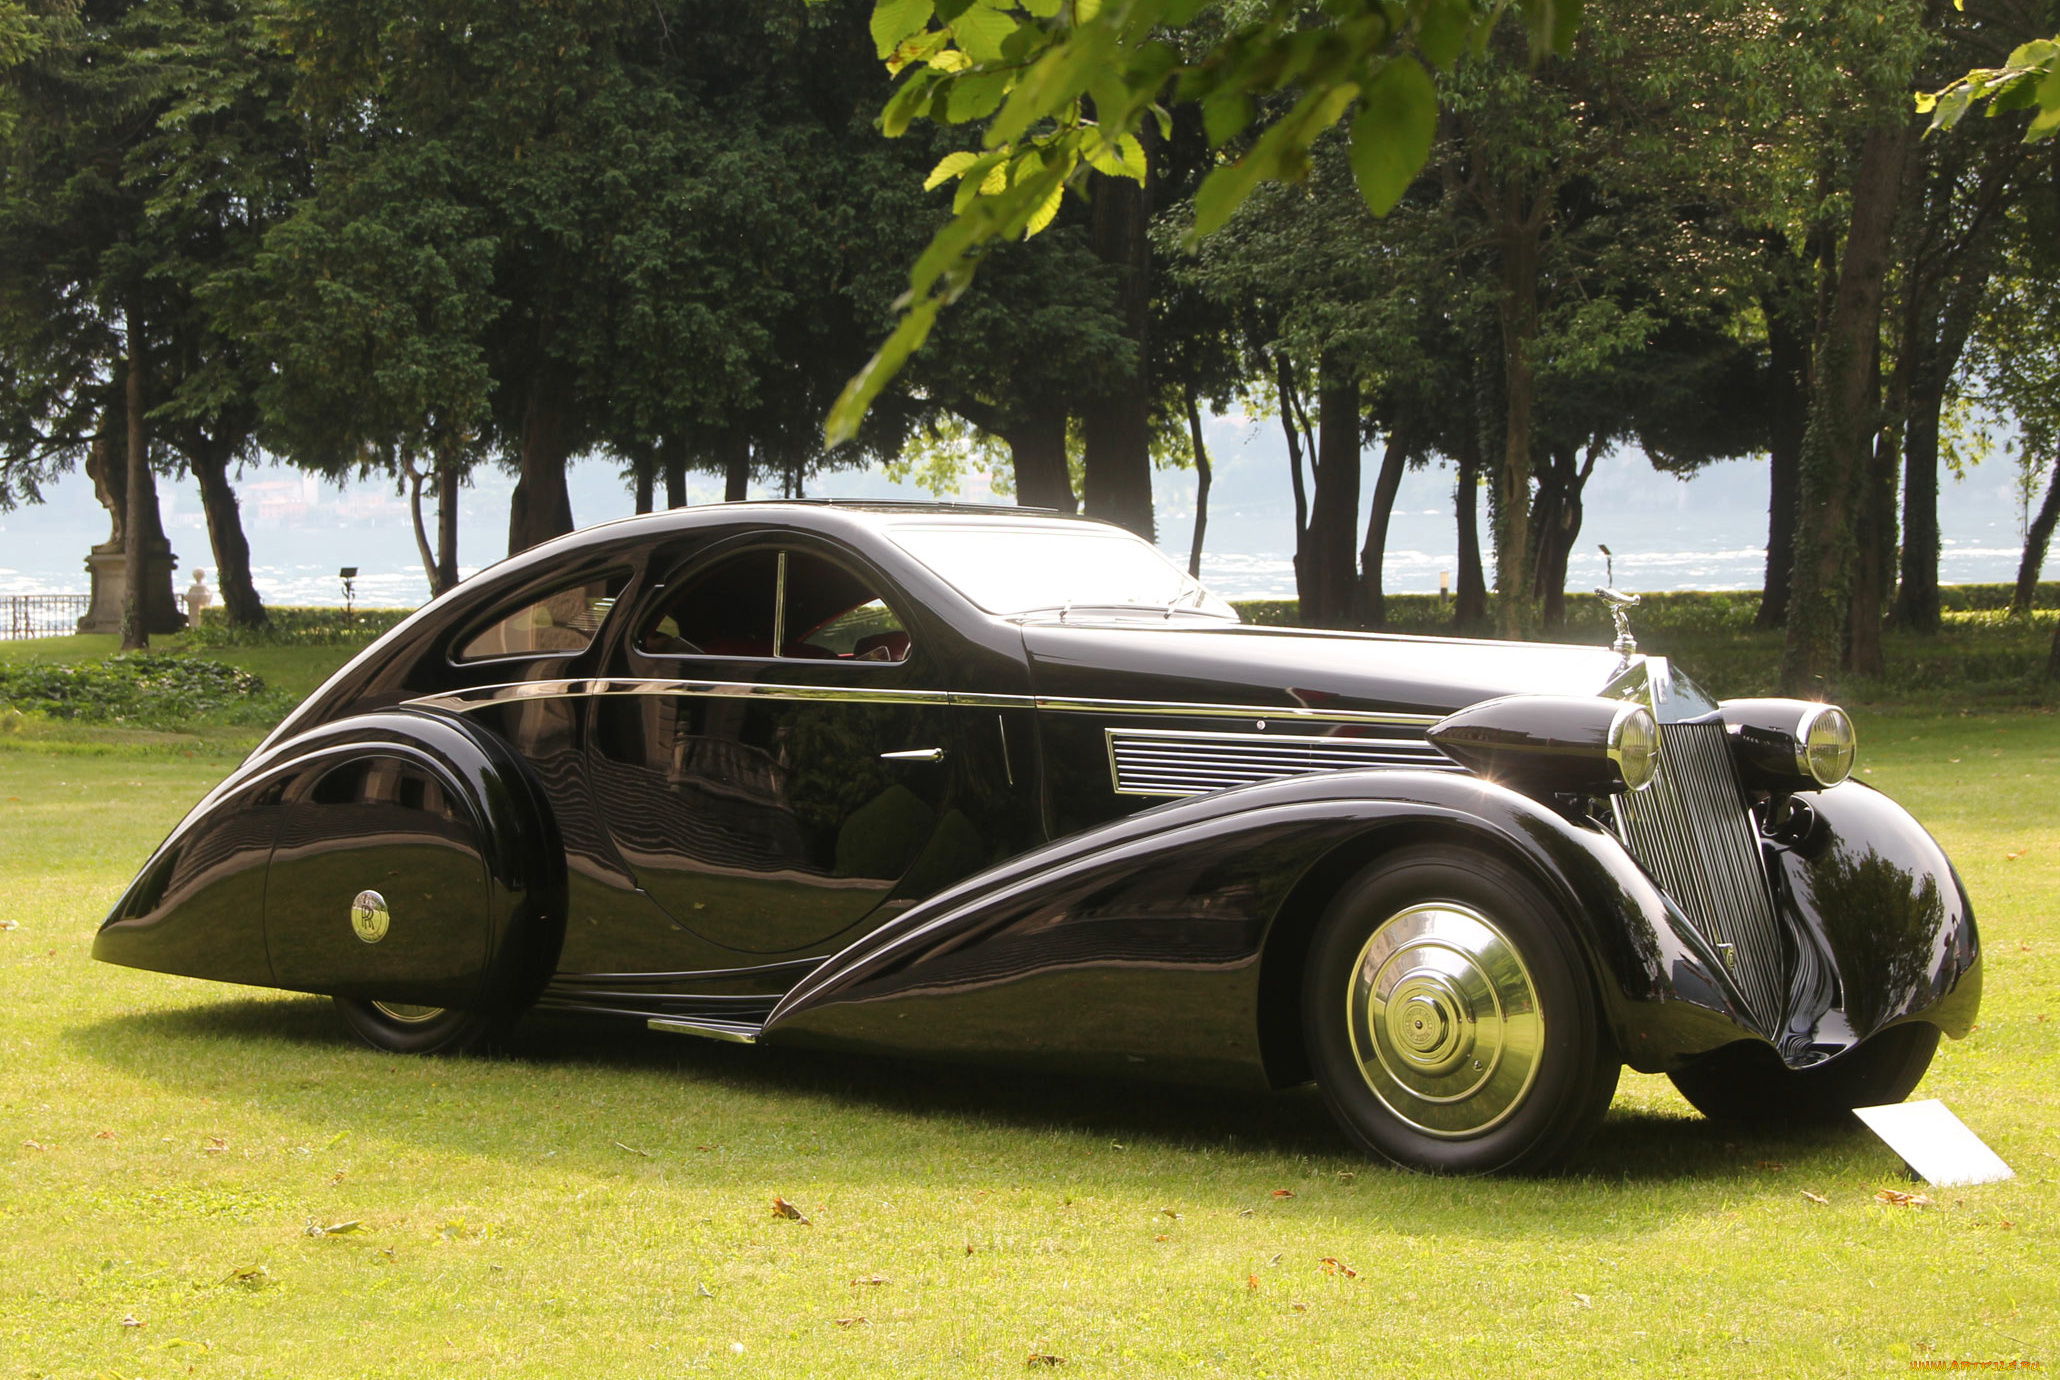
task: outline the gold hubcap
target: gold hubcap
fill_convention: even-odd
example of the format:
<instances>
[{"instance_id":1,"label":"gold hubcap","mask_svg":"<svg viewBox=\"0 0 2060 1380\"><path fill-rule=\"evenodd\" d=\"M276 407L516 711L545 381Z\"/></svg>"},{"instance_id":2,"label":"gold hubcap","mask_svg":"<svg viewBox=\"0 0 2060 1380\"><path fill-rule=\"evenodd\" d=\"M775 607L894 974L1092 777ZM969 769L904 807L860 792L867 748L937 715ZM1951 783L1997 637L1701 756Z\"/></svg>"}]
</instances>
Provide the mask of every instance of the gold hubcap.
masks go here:
<instances>
[{"instance_id":1,"label":"gold hubcap","mask_svg":"<svg viewBox=\"0 0 2060 1380\"><path fill-rule=\"evenodd\" d=\"M372 1001L370 1005L394 1021L410 1024L425 1023L444 1014L445 1008L432 1006Z\"/></svg>"},{"instance_id":2,"label":"gold hubcap","mask_svg":"<svg viewBox=\"0 0 2060 1380\"><path fill-rule=\"evenodd\" d=\"M1357 1064L1370 1089L1401 1119L1426 1134L1447 1138L1473 1136L1489 1130L1515 1111L1535 1080L1544 1045L1544 1023L1531 977L1514 947L1486 917L1456 902L1425 902L1395 914L1375 929L1353 966L1345 1003Z\"/></svg>"}]
</instances>

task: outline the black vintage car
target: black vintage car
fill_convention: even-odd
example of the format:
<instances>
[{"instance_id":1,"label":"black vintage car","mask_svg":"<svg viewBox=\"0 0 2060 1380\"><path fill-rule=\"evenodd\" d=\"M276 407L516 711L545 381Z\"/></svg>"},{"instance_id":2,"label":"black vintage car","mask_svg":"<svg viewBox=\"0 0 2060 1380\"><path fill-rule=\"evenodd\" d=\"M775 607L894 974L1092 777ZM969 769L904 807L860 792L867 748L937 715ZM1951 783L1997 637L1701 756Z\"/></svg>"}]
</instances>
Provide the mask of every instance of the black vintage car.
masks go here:
<instances>
[{"instance_id":1,"label":"black vintage car","mask_svg":"<svg viewBox=\"0 0 2060 1380\"><path fill-rule=\"evenodd\" d=\"M1666 1073L1707 1113L1806 1119L1906 1097L1944 1034L1965 1035L1979 1006L1978 942L1968 899L1943 851L1902 809L1849 776L1854 736L1842 711L1796 700L1713 701L1662 659L1619 650L1252 627L1141 540L1104 523L1021 510L784 502L694 508L602 525L514 557L419 611L338 672L185 819L147 863L98 932L96 957L141 968L332 995L357 1036L388 1051L457 1051L481 1042L530 1007L632 1018L680 1034L1280 1087L1314 1079L1350 1136L1391 1161L1452 1172L1534 1167L1564 1158L1602 1118L1622 1065Z\"/></svg>"}]
</instances>

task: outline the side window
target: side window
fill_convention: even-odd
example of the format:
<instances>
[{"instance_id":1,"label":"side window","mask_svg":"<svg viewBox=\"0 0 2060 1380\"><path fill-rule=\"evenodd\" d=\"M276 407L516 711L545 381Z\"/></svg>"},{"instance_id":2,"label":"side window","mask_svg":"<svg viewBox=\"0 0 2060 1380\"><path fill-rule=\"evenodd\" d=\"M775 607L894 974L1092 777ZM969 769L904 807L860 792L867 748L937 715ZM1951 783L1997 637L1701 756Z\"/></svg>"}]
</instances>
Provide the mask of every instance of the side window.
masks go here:
<instances>
[{"instance_id":1,"label":"side window","mask_svg":"<svg viewBox=\"0 0 2060 1380\"><path fill-rule=\"evenodd\" d=\"M665 595L656 614L637 635L637 647L649 655L773 656L776 593L780 552L751 551L718 563Z\"/></svg>"},{"instance_id":2,"label":"side window","mask_svg":"<svg viewBox=\"0 0 2060 1380\"><path fill-rule=\"evenodd\" d=\"M898 617L864 580L831 561L810 553L761 550L740 554L696 576L666 597L638 635L637 646L647 654L899 662L906 659L910 640Z\"/></svg>"},{"instance_id":3,"label":"side window","mask_svg":"<svg viewBox=\"0 0 2060 1380\"><path fill-rule=\"evenodd\" d=\"M522 607L493 622L467 639L455 657L460 662L522 656L566 656L585 650L609 612L625 580L618 574L566 588Z\"/></svg>"},{"instance_id":4,"label":"side window","mask_svg":"<svg viewBox=\"0 0 2060 1380\"><path fill-rule=\"evenodd\" d=\"M839 565L807 552L789 552L785 558L783 640L779 655L787 657L899 662L907 658L910 640L899 619L868 584Z\"/></svg>"}]
</instances>

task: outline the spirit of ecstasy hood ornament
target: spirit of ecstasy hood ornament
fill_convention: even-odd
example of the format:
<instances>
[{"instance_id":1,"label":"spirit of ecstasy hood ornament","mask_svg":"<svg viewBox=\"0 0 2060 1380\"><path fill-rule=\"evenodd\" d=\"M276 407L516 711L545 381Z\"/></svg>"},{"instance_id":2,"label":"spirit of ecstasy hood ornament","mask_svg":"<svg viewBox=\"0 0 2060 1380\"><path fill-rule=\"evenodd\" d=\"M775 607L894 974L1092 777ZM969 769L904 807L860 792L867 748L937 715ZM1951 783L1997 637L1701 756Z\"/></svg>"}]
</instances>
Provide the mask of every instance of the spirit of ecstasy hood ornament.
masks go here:
<instances>
[{"instance_id":1,"label":"spirit of ecstasy hood ornament","mask_svg":"<svg viewBox=\"0 0 2060 1380\"><path fill-rule=\"evenodd\" d=\"M1611 649L1627 660L1637 652L1637 645L1630 628L1628 609L1642 602L1638 595L1614 589L1613 556L1606 544L1597 544L1606 560L1606 584L1594 591L1608 606L1614 625L1616 635Z\"/></svg>"}]
</instances>

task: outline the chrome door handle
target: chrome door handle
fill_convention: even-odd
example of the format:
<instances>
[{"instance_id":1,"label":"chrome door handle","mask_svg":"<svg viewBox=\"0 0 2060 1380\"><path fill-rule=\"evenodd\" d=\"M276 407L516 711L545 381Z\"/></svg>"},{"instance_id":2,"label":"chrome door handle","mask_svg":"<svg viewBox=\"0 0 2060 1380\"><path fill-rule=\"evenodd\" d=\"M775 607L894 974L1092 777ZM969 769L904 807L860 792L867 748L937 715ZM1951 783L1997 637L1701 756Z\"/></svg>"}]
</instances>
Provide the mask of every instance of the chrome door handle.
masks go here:
<instances>
[{"instance_id":1,"label":"chrome door handle","mask_svg":"<svg viewBox=\"0 0 2060 1380\"><path fill-rule=\"evenodd\" d=\"M932 747L887 752L880 754L880 760L894 762L919 762L934 763L943 761L945 754L944 749Z\"/></svg>"}]
</instances>

